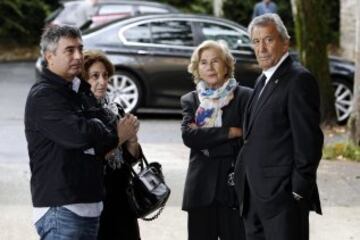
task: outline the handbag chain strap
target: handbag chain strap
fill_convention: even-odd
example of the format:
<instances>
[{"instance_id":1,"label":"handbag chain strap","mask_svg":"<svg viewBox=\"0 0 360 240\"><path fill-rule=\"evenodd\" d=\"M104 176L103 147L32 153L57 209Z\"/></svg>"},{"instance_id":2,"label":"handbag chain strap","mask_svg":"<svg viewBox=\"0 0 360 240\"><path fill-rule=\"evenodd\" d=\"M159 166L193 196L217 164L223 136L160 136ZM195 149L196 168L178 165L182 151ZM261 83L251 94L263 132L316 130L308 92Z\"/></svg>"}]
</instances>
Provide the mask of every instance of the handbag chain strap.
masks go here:
<instances>
[{"instance_id":1,"label":"handbag chain strap","mask_svg":"<svg viewBox=\"0 0 360 240\"><path fill-rule=\"evenodd\" d=\"M141 219L144 221L152 221L158 218L162 212L165 206L165 203L164 203L153 216L149 217L142 217Z\"/></svg>"},{"instance_id":2,"label":"handbag chain strap","mask_svg":"<svg viewBox=\"0 0 360 240\"><path fill-rule=\"evenodd\" d=\"M166 200L154 215L149 217L142 217L141 219L144 221L152 221L158 218L164 209L165 208ZM139 164L142 170L144 167L144 163L145 165L145 166L149 166L149 164L144 154L143 153L141 146L139 150L140 151L140 155L138 161L139 159ZM131 165L125 162L125 163L129 168L133 175L136 176L136 173Z\"/></svg>"}]
</instances>

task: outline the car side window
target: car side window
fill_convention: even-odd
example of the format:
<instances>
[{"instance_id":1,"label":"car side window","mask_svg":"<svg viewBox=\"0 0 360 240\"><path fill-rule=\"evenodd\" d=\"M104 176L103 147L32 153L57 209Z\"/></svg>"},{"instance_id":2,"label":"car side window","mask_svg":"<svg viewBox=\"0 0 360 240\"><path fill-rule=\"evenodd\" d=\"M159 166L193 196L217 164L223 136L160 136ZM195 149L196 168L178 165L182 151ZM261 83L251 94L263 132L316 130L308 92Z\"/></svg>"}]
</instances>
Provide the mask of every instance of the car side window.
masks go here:
<instances>
[{"instance_id":1,"label":"car side window","mask_svg":"<svg viewBox=\"0 0 360 240\"><path fill-rule=\"evenodd\" d=\"M151 30L152 42L155 44L176 45L177 46L194 46L194 42L191 24L188 22L178 20L180 21L171 21L151 22Z\"/></svg>"},{"instance_id":2,"label":"car side window","mask_svg":"<svg viewBox=\"0 0 360 240\"><path fill-rule=\"evenodd\" d=\"M230 27L213 23L203 22L205 23L200 23L200 26L203 34L205 38L205 40L213 40L218 41L220 40L225 41L230 49L234 50L238 49L243 46L249 46L250 42L250 40L246 33L242 33Z\"/></svg>"},{"instance_id":3,"label":"car side window","mask_svg":"<svg viewBox=\"0 0 360 240\"><path fill-rule=\"evenodd\" d=\"M133 11L133 6L129 5L118 4L114 5L102 5L99 11L98 15L104 15L117 14L132 15Z\"/></svg>"},{"instance_id":4,"label":"car side window","mask_svg":"<svg viewBox=\"0 0 360 240\"><path fill-rule=\"evenodd\" d=\"M166 10L168 9L155 7L149 6L140 6L139 5L138 10L140 14L149 13L167 13L170 11Z\"/></svg>"},{"instance_id":5,"label":"car side window","mask_svg":"<svg viewBox=\"0 0 360 240\"><path fill-rule=\"evenodd\" d=\"M126 40L126 41L130 42L141 43L151 43L151 38L149 25L148 23L144 23L146 24L137 25L128 29L124 31L123 35Z\"/></svg>"}]
</instances>

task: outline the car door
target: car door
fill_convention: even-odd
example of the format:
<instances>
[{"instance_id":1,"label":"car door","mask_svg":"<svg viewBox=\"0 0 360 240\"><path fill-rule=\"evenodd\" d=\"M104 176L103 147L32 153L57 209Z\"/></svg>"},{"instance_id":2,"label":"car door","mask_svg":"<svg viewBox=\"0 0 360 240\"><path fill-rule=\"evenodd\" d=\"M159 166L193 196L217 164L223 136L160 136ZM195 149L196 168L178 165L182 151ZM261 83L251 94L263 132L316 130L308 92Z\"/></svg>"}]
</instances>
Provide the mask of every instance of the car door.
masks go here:
<instances>
[{"instance_id":1,"label":"car door","mask_svg":"<svg viewBox=\"0 0 360 240\"><path fill-rule=\"evenodd\" d=\"M243 30L219 21L204 20L202 21L197 21L195 28L196 28L200 35L202 40L208 40L223 41L229 48L231 52L236 60L235 73L235 77L238 82L242 85L246 86L253 87L254 83L261 71L256 60L255 56L250 44L250 39L245 31Z\"/></svg>"}]
</instances>

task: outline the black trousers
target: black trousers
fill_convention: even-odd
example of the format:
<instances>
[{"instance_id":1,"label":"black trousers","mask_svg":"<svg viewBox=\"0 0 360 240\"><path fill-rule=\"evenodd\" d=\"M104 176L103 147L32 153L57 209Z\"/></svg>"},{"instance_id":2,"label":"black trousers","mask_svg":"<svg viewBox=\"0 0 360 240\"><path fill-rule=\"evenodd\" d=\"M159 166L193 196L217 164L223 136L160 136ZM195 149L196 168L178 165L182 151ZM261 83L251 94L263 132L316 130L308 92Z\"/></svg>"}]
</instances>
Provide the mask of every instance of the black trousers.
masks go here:
<instances>
[{"instance_id":1,"label":"black trousers","mask_svg":"<svg viewBox=\"0 0 360 240\"><path fill-rule=\"evenodd\" d=\"M140 236L138 223L137 219L131 211L128 206L126 202L114 202L104 201L104 208L102 213L100 217L100 223L98 235L98 240L140 240Z\"/></svg>"},{"instance_id":2,"label":"black trousers","mask_svg":"<svg viewBox=\"0 0 360 240\"><path fill-rule=\"evenodd\" d=\"M214 206L206 207L202 208L192 209L188 211L188 240L219 240L217 239L226 240L245 240L243 222L238 209L233 209L228 207L213 205Z\"/></svg>"},{"instance_id":3,"label":"black trousers","mask_svg":"<svg viewBox=\"0 0 360 240\"><path fill-rule=\"evenodd\" d=\"M138 221L134 214L130 208L126 195L126 189L128 182L127 176L131 173L125 168L121 168L116 170L108 170L105 175L105 185L106 193L104 201L104 208L100 217L100 223L98 235L98 240L140 240L140 234Z\"/></svg>"},{"instance_id":4,"label":"black trousers","mask_svg":"<svg viewBox=\"0 0 360 240\"><path fill-rule=\"evenodd\" d=\"M243 213L246 236L246 240L309 240L309 212L308 208L303 200L298 201L294 200L290 205L285 207L278 215L267 219L261 217L257 210L257 206L256 197L251 192L248 186L246 186L245 195L244 213Z\"/></svg>"}]
</instances>

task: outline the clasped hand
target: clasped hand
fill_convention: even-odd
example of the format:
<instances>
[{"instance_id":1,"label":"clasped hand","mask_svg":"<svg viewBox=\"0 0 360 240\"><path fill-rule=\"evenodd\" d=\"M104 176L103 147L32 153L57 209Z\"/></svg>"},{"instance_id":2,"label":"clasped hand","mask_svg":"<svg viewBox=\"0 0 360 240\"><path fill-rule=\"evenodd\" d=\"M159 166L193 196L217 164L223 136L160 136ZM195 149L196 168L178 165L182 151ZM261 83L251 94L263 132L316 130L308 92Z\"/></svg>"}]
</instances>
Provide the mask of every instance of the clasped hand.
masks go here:
<instances>
[{"instance_id":1,"label":"clasped hand","mask_svg":"<svg viewBox=\"0 0 360 240\"><path fill-rule=\"evenodd\" d=\"M132 140L136 141L137 139L137 135L136 135L139 129L140 123L136 116L132 114L127 114L122 118L120 119L117 125L117 131L119 139L119 145L120 145L129 140L134 141Z\"/></svg>"}]
</instances>

